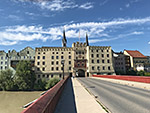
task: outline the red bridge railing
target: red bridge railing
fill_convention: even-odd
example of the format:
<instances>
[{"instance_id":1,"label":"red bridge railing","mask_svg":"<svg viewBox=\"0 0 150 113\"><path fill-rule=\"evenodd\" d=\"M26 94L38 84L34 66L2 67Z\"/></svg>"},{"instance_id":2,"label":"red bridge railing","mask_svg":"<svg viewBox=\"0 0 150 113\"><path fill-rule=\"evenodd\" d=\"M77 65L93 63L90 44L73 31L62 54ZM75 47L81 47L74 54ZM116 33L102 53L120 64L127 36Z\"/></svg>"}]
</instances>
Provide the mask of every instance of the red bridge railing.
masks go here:
<instances>
[{"instance_id":1,"label":"red bridge railing","mask_svg":"<svg viewBox=\"0 0 150 113\"><path fill-rule=\"evenodd\" d=\"M62 80L55 85L54 87L49 90L37 100L23 111L21 112L24 113L53 113L55 110L55 108L58 102L64 88L65 84L67 81L69 77L69 76L67 77L63 80Z\"/></svg>"}]
</instances>

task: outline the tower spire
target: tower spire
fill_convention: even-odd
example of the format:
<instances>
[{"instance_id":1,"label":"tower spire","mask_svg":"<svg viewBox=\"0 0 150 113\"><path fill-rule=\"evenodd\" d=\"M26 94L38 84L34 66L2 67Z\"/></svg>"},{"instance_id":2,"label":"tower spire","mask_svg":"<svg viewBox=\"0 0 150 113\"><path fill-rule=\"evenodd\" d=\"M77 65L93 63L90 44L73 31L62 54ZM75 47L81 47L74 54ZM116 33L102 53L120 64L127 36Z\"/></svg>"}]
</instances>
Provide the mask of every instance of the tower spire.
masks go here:
<instances>
[{"instance_id":1,"label":"tower spire","mask_svg":"<svg viewBox=\"0 0 150 113\"><path fill-rule=\"evenodd\" d=\"M65 47L66 47L67 43L67 41L65 33L65 29L64 28L63 33L62 46Z\"/></svg>"},{"instance_id":2,"label":"tower spire","mask_svg":"<svg viewBox=\"0 0 150 113\"><path fill-rule=\"evenodd\" d=\"M86 45L89 46L88 37L87 32L86 35Z\"/></svg>"}]
</instances>

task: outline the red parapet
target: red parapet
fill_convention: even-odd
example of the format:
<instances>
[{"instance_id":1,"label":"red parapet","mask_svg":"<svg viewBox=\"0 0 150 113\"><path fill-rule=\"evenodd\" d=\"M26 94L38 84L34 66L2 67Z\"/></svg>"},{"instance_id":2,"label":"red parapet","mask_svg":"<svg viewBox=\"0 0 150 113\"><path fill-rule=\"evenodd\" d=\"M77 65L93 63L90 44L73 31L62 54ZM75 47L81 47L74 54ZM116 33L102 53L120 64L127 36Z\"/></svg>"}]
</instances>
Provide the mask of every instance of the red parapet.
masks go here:
<instances>
[{"instance_id":1,"label":"red parapet","mask_svg":"<svg viewBox=\"0 0 150 113\"><path fill-rule=\"evenodd\" d=\"M114 75L91 75L94 77L98 77L107 78L116 79L123 80L132 81L146 83L150 83L150 77L136 76L128 76Z\"/></svg>"},{"instance_id":2,"label":"red parapet","mask_svg":"<svg viewBox=\"0 0 150 113\"><path fill-rule=\"evenodd\" d=\"M55 85L55 86L50 89L43 95L37 100L32 104L20 113L54 113L54 111L59 99L64 88L65 84L67 81L69 77L69 76L67 77L63 80L62 80Z\"/></svg>"}]
</instances>

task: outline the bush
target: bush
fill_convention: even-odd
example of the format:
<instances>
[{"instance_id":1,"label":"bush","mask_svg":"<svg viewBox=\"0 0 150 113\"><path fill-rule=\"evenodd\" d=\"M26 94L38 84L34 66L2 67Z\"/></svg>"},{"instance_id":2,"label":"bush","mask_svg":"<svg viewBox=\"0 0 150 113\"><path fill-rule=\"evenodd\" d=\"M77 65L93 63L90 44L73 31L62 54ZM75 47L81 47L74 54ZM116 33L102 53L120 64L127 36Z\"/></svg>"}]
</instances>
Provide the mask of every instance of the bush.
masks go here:
<instances>
[{"instance_id":1,"label":"bush","mask_svg":"<svg viewBox=\"0 0 150 113\"><path fill-rule=\"evenodd\" d=\"M34 86L34 90L45 90L46 85L47 83L45 79L39 79L35 84Z\"/></svg>"},{"instance_id":2,"label":"bush","mask_svg":"<svg viewBox=\"0 0 150 113\"><path fill-rule=\"evenodd\" d=\"M144 76L145 74L145 72L143 71L138 71L137 74L139 76Z\"/></svg>"},{"instance_id":3,"label":"bush","mask_svg":"<svg viewBox=\"0 0 150 113\"><path fill-rule=\"evenodd\" d=\"M48 80L45 88L47 89L51 88L55 85L60 81L58 77L54 77L54 78Z\"/></svg>"},{"instance_id":4,"label":"bush","mask_svg":"<svg viewBox=\"0 0 150 113\"><path fill-rule=\"evenodd\" d=\"M145 72L145 76L150 76L150 72Z\"/></svg>"}]
</instances>

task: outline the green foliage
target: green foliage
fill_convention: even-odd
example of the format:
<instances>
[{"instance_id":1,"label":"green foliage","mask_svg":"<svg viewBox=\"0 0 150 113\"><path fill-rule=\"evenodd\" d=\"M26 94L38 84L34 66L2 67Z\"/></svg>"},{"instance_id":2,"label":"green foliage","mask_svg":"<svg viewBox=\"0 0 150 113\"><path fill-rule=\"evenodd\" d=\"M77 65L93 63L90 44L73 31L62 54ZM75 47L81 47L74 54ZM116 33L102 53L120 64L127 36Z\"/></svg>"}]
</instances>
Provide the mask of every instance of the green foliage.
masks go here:
<instances>
[{"instance_id":1,"label":"green foliage","mask_svg":"<svg viewBox=\"0 0 150 113\"><path fill-rule=\"evenodd\" d=\"M21 61L17 64L15 78L15 82L17 85L20 91L21 90L32 90L34 87L34 85L36 78L35 74L32 69L31 62L29 61Z\"/></svg>"},{"instance_id":2,"label":"green foliage","mask_svg":"<svg viewBox=\"0 0 150 113\"><path fill-rule=\"evenodd\" d=\"M14 90L15 87L13 79L13 72L9 69L5 70L4 70L0 72L0 89L5 90Z\"/></svg>"},{"instance_id":3,"label":"green foliage","mask_svg":"<svg viewBox=\"0 0 150 113\"><path fill-rule=\"evenodd\" d=\"M126 74L129 75L136 75L136 71L132 70L128 70Z\"/></svg>"},{"instance_id":4,"label":"green foliage","mask_svg":"<svg viewBox=\"0 0 150 113\"><path fill-rule=\"evenodd\" d=\"M121 71L117 71L115 72L116 74L117 75L125 75L125 72L120 70Z\"/></svg>"},{"instance_id":5,"label":"green foliage","mask_svg":"<svg viewBox=\"0 0 150 113\"><path fill-rule=\"evenodd\" d=\"M35 84L34 86L34 90L45 90L46 85L47 83L45 79L39 79Z\"/></svg>"},{"instance_id":6,"label":"green foliage","mask_svg":"<svg viewBox=\"0 0 150 113\"><path fill-rule=\"evenodd\" d=\"M54 78L48 80L45 88L47 89L51 88L55 85L60 81L58 77L54 77Z\"/></svg>"},{"instance_id":7,"label":"green foliage","mask_svg":"<svg viewBox=\"0 0 150 113\"><path fill-rule=\"evenodd\" d=\"M144 76L145 74L145 72L143 71L138 71L137 74L139 76Z\"/></svg>"},{"instance_id":8,"label":"green foliage","mask_svg":"<svg viewBox=\"0 0 150 113\"><path fill-rule=\"evenodd\" d=\"M150 76L150 72L145 72L145 76Z\"/></svg>"}]
</instances>

